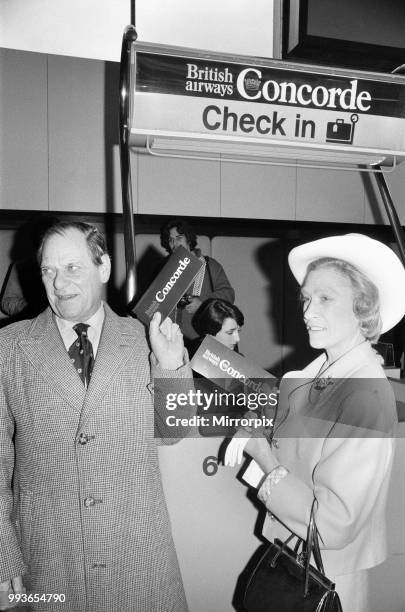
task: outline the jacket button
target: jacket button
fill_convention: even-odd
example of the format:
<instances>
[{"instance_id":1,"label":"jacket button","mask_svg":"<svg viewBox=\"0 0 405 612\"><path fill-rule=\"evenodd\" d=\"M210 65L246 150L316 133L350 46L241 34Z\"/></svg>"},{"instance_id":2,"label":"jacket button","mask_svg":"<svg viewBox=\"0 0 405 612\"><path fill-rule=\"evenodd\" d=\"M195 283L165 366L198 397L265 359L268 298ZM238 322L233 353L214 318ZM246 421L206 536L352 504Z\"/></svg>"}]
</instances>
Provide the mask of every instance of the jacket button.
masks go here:
<instances>
[{"instance_id":1,"label":"jacket button","mask_svg":"<svg viewBox=\"0 0 405 612\"><path fill-rule=\"evenodd\" d=\"M86 445L89 440L89 436L87 434L83 433L81 433L78 438L78 443L82 445Z\"/></svg>"},{"instance_id":2,"label":"jacket button","mask_svg":"<svg viewBox=\"0 0 405 612\"><path fill-rule=\"evenodd\" d=\"M87 508L91 507L95 505L96 501L94 498L89 496L90 497L85 498L84 502L84 506Z\"/></svg>"},{"instance_id":3,"label":"jacket button","mask_svg":"<svg viewBox=\"0 0 405 612\"><path fill-rule=\"evenodd\" d=\"M85 497L84 504L86 508L87 508L95 506L95 504L102 503L103 503L103 500L101 498L99 499L94 498L90 496L86 498Z\"/></svg>"},{"instance_id":4,"label":"jacket button","mask_svg":"<svg viewBox=\"0 0 405 612\"><path fill-rule=\"evenodd\" d=\"M274 448L278 449L279 447L279 440L277 439L273 439L272 442L272 446L274 446Z\"/></svg>"}]
</instances>

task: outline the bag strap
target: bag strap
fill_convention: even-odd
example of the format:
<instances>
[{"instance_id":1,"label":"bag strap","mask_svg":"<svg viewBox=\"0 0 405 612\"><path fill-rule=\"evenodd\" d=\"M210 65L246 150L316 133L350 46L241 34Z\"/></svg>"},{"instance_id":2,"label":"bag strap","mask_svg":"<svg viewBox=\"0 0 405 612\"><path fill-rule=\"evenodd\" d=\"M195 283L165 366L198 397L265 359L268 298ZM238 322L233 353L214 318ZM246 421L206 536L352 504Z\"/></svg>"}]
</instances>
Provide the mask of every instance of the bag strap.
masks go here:
<instances>
[{"instance_id":1,"label":"bag strap","mask_svg":"<svg viewBox=\"0 0 405 612\"><path fill-rule=\"evenodd\" d=\"M212 275L209 262L209 258L208 256L204 256L204 258L206 262L206 269L210 283L212 293L214 291L214 287Z\"/></svg>"},{"instance_id":2,"label":"bag strap","mask_svg":"<svg viewBox=\"0 0 405 612\"><path fill-rule=\"evenodd\" d=\"M304 596L308 595L309 579L309 572L311 557L313 555L318 570L325 576L324 568L320 551L318 532L315 520L315 507L317 507L318 503L315 496L311 508L310 519L307 532L307 538L304 546L305 562L305 573Z\"/></svg>"},{"instance_id":3,"label":"bag strap","mask_svg":"<svg viewBox=\"0 0 405 612\"><path fill-rule=\"evenodd\" d=\"M325 573L321 554L320 549L318 531L315 523L315 531L313 541L313 554L316 565L318 569L321 573L325 575Z\"/></svg>"},{"instance_id":4,"label":"bag strap","mask_svg":"<svg viewBox=\"0 0 405 612\"><path fill-rule=\"evenodd\" d=\"M271 563L271 567L273 567L274 568L279 557L282 554L289 543L295 536L293 533L283 542L278 551L274 556ZM294 550L297 555L298 549L302 541L299 538L294 549Z\"/></svg>"},{"instance_id":5,"label":"bag strap","mask_svg":"<svg viewBox=\"0 0 405 612\"><path fill-rule=\"evenodd\" d=\"M312 554L314 557L315 563L319 572L326 577L322 560L320 549L318 533L315 520L315 508L317 507L318 503L315 497L314 498L311 508L309 524L308 524L306 541L292 533L283 543L272 560L271 565L273 568L277 560L294 536L298 538L294 548L294 552L297 556L300 545L302 544L302 557L305 575L304 590L304 596L307 596L309 588L309 583L310 565Z\"/></svg>"}]
</instances>

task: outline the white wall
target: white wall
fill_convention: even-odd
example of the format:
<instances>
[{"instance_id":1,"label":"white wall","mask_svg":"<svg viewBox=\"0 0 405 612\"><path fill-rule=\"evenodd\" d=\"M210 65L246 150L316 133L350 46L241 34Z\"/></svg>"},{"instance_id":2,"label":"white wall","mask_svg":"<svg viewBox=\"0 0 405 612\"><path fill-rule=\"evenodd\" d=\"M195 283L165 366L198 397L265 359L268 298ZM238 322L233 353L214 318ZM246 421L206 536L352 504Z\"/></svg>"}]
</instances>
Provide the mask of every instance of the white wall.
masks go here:
<instances>
[{"instance_id":1,"label":"white wall","mask_svg":"<svg viewBox=\"0 0 405 612\"><path fill-rule=\"evenodd\" d=\"M131 7L130 0L1 0L0 5L0 46L14 49L72 56L119 61L122 35L125 26L130 23Z\"/></svg>"},{"instance_id":2,"label":"white wall","mask_svg":"<svg viewBox=\"0 0 405 612\"><path fill-rule=\"evenodd\" d=\"M115 61L120 59L122 33L131 20L131 0L0 0L0 47L45 53ZM175 0L136 0L135 8L137 29L141 40L244 54L272 56L273 40L273 0Z\"/></svg>"},{"instance_id":3,"label":"white wall","mask_svg":"<svg viewBox=\"0 0 405 612\"><path fill-rule=\"evenodd\" d=\"M136 24L140 40L242 54L272 57L273 43L273 0L136 0Z\"/></svg>"}]
</instances>

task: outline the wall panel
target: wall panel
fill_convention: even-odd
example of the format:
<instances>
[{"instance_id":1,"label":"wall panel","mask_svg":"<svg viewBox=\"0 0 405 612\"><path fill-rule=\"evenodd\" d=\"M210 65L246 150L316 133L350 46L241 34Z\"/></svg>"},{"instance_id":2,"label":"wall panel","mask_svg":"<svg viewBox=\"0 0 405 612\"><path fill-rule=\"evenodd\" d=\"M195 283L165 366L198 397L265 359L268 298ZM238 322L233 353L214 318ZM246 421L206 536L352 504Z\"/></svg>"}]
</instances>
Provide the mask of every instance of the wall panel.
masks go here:
<instances>
[{"instance_id":1,"label":"wall panel","mask_svg":"<svg viewBox=\"0 0 405 612\"><path fill-rule=\"evenodd\" d=\"M323 221L353 223L363 223L365 199L363 180L360 172L354 171L320 170L316 169L298 168L297 173L297 196L296 219L308 221Z\"/></svg>"},{"instance_id":2,"label":"wall panel","mask_svg":"<svg viewBox=\"0 0 405 612\"><path fill-rule=\"evenodd\" d=\"M295 219L296 182L296 169L292 167L286 167L230 163L222 162L221 167L221 216L227 217L275 219Z\"/></svg>"},{"instance_id":3,"label":"wall panel","mask_svg":"<svg viewBox=\"0 0 405 612\"><path fill-rule=\"evenodd\" d=\"M111 102L109 89L106 89L105 78L106 64L102 62L73 58L49 56L49 175L50 209L56 211L65 210L69 211L114 212L114 190L111 186L113 167L113 147L118 137L118 126L116 113L110 113ZM118 113L118 98L115 107Z\"/></svg>"},{"instance_id":4,"label":"wall panel","mask_svg":"<svg viewBox=\"0 0 405 612\"><path fill-rule=\"evenodd\" d=\"M214 162L179 159L159 158L139 154L138 165L138 213L145 213L175 215L220 216L220 167L219 162Z\"/></svg>"},{"instance_id":5,"label":"wall panel","mask_svg":"<svg viewBox=\"0 0 405 612\"><path fill-rule=\"evenodd\" d=\"M0 48L0 209L48 210L48 158L47 135L47 59L45 55L32 54Z\"/></svg>"}]
</instances>

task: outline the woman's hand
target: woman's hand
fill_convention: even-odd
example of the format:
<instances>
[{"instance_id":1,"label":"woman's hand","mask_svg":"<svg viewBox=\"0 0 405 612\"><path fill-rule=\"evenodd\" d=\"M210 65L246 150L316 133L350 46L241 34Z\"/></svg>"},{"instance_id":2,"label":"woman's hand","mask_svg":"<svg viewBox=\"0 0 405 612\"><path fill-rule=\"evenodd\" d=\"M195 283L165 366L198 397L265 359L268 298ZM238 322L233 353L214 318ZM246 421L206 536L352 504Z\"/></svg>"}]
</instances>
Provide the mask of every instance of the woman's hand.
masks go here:
<instances>
[{"instance_id":1,"label":"woman's hand","mask_svg":"<svg viewBox=\"0 0 405 612\"><path fill-rule=\"evenodd\" d=\"M224 460L224 465L232 467L242 462L244 453L248 454L251 458L255 460L265 474L267 474L279 465L279 461L275 458L268 441L265 437L256 435L252 437L244 428L240 428L236 433L226 448Z\"/></svg>"},{"instance_id":2,"label":"woman's hand","mask_svg":"<svg viewBox=\"0 0 405 612\"><path fill-rule=\"evenodd\" d=\"M237 431L228 445L225 452L224 463L225 466L233 467L236 465L241 463L243 459L243 453L246 446L250 439L249 437L249 432L243 428L242 428Z\"/></svg>"},{"instance_id":3,"label":"woman's hand","mask_svg":"<svg viewBox=\"0 0 405 612\"><path fill-rule=\"evenodd\" d=\"M248 440L244 448L244 452L251 456L257 463L266 475L272 470L279 465L279 461L275 457L268 441L265 437L261 436L259 437L255 436L248 439Z\"/></svg>"}]
</instances>

